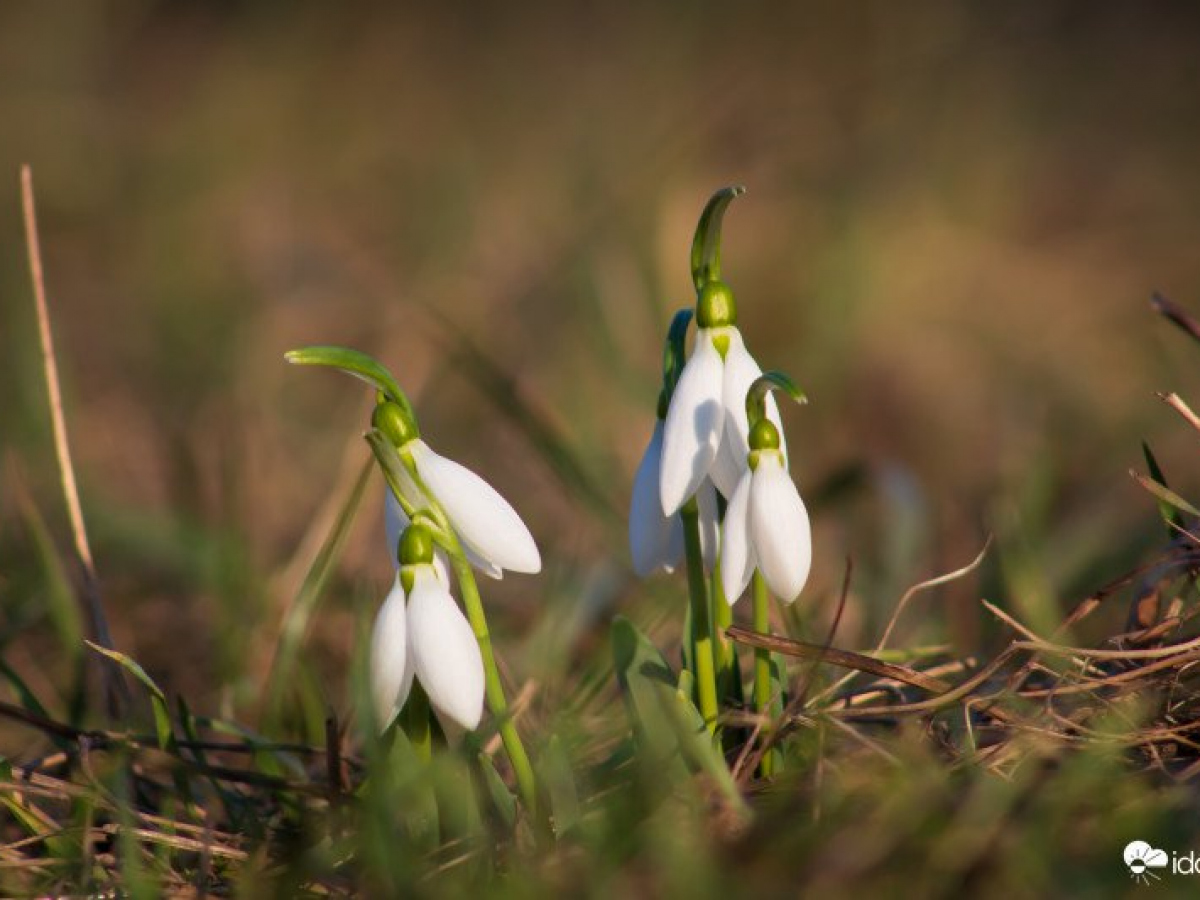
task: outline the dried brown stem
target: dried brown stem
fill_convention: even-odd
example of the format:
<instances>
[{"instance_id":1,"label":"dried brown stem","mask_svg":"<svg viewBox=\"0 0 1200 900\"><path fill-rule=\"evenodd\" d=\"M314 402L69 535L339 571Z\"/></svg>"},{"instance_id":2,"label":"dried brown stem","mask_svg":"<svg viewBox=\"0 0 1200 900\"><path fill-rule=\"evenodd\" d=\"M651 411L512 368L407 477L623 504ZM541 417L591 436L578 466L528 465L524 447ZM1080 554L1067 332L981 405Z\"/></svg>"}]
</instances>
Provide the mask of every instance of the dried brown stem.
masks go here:
<instances>
[{"instance_id":1,"label":"dried brown stem","mask_svg":"<svg viewBox=\"0 0 1200 900\"><path fill-rule=\"evenodd\" d=\"M49 316L35 205L32 171L28 164L21 167L22 199L28 258L37 314L42 361L47 385L49 408L59 473L75 545L83 574L83 597L96 643L107 649L115 649L103 608L97 575L82 512L68 438L55 353ZM123 708L129 703L130 695L120 670L113 662L101 661L109 714L119 720Z\"/></svg>"}]
</instances>

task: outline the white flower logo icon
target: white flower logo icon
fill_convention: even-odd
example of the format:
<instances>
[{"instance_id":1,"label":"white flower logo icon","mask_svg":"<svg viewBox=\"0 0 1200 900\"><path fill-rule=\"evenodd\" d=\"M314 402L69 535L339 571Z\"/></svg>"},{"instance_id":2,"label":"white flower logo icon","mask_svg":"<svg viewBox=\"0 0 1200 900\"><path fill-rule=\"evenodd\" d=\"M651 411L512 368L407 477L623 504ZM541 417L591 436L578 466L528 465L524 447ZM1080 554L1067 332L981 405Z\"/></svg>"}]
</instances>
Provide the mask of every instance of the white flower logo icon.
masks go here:
<instances>
[{"instance_id":1,"label":"white flower logo icon","mask_svg":"<svg viewBox=\"0 0 1200 900\"><path fill-rule=\"evenodd\" d=\"M1138 840L1129 843L1124 849L1123 858L1134 880L1149 885L1150 879L1159 880L1161 876L1150 870L1167 867L1168 861L1168 855L1166 851L1152 848L1150 844L1143 841Z\"/></svg>"}]
</instances>

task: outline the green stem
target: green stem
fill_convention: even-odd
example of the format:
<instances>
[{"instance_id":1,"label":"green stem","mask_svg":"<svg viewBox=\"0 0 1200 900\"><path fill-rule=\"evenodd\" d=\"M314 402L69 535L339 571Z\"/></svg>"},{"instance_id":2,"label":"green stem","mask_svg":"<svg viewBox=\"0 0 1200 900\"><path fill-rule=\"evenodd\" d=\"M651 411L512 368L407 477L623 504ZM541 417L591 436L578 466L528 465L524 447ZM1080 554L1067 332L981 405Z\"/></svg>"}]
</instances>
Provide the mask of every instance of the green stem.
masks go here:
<instances>
[{"instance_id":1,"label":"green stem","mask_svg":"<svg viewBox=\"0 0 1200 900\"><path fill-rule=\"evenodd\" d=\"M409 696L401 716L404 730L415 752L425 763L432 758L432 733L428 698L420 684L414 680Z\"/></svg>"},{"instance_id":2,"label":"green stem","mask_svg":"<svg viewBox=\"0 0 1200 900\"><path fill-rule=\"evenodd\" d=\"M710 583L711 608L715 645L715 659L719 676L724 678L733 661L733 643L725 637L725 631L733 622L732 608L726 600L720 578L720 569L719 564L714 570Z\"/></svg>"},{"instance_id":3,"label":"green stem","mask_svg":"<svg viewBox=\"0 0 1200 900\"><path fill-rule=\"evenodd\" d=\"M485 690L488 706L498 725L498 730L515 775L519 792L529 815L536 820L538 807L536 783L529 759L509 710L494 655L485 614L472 569L465 559L456 554L448 554L463 595L463 602L467 617L480 648L485 674Z\"/></svg>"},{"instance_id":4,"label":"green stem","mask_svg":"<svg viewBox=\"0 0 1200 900\"><path fill-rule=\"evenodd\" d=\"M693 633L692 637L694 650L693 663L700 712L710 733L715 733L718 708L715 675L714 655L707 584L703 568L698 519L698 509L695 499L691 498L685 503L680 512L683 524Z\"/></svg>"},{"instance_id":5,"label":"green stem","mask_svg":"<svg viewBox=\"0 0 1200 900\"><path fill-rule=\"evenodd\" d=\"M770 716L771 690L771 662L770 651L764 648L756 648L755 652L753 697L756 713L765 718ZM753 575L753 615L752 622L754 630L761 634L770 634L769 616L769 596L765 581L760 573L756 570ZM775 767L775 751L771 749L764 754L760 766L761 773L765 778L773 775ZM764 726L762 736L766 737L768 729Z\"/></svg>"}]
</instances>

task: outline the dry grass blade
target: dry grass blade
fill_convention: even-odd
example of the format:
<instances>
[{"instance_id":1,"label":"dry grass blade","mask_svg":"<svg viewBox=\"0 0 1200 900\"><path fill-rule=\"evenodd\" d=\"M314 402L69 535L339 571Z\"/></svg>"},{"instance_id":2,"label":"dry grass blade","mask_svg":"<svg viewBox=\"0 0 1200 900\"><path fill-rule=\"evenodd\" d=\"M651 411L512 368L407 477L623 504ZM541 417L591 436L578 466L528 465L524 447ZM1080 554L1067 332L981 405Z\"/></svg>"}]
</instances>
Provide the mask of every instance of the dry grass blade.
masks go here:
<instances>
[{"instance_id":1,"label":"dry grass blade","mask_svg":"<svg viewBox=\"0 0 1200 900\"><path fill-rule=\"evenodd\" d=\"M1016 645L1012 645L972 677L953 688L926 700L912 703L888 705L872 707L850 707L828 710L831 715L856 718L885 717L903 714L930 713L967 698L1007 665L1010 660L1024 649ZM1007 719L1012 718L998 709L990 708L986 712L995 718Z\"/></svg>"},{"instance_id":2,"label":"dry grass blade","mask_svg":"<svg viewBox=\"0 0 1200 900\"><path fill-rule=\"evenodd\" d=\"M910 587L900 599L873 653L878 655L885 649L901 616L913 598L923 591L950 583L975 571L982 563L991 545L993 537L989 535L983 547L974 560L958 569L918 583ZM854 678L854 674L850 673L833 683L819 694L814 700L819 702L832 696L846 686Z\"/></svg>"},{"instance_id":3,"label":"dry grass blade","mask_svg":"<svg viewBox=\"0 0 1200 900\"><path fill-rule=\"evenodd\" d=\"M1194 339L1200 342L1200 323L1185 309L1159 292L1155 292L1151 298L1151 307L1158 313L1170 321Z\"/></svg>"},{"instance_id":4,"label":"dry grass blade","mask_svg":"<svg viewBox=\"0 0 1200 900\"><path fill-rule=\"evenodd\" d=\"M929 677L920 672L901 666L881 661L869 656L825 646L771 635L760 634L738 626L730 626L725 632L732 640L749 646L762 648L789 656L826 662L844 668L852 669L882 678L894 680L935 693L940 693L951 689L951 685L943 680Z\"/></svg>"},{"instance_id":5,"label":"dry grass blade","mask_svg":"<svg viewBox=\"0 0 1200 900\"><path fill-rule=\"evenodd\" d=\"M1110 650L1062 645L1041 639L1031 630L1017 622L1010 616L986 600L981 600L982 604L1000 619L1027 637L1027 640L1015 642L1013 646L1025 649L1052 653L1057 655L1109 660L1160 659L1200 649L1200 636L1180 643L1155 648L1122 650Z\"/></svg>"},{"instance_id":6,"label":"dry grass blade","mask_svg":"<svg viewBox=\"0 0 1200 900\"><path fill-rule=\"evenodd\" d=\"M99 833L116 836L123 831L142 841L158 844L180 850L199 853L204 852L234 860L245 860L250 856L246 851L211 842L156 831L144 828L124 828L117 824L110 824L98 829Z\"/></svg>"},{"instance_id":7,"label":"dry grass blade","mask_svg":"<svg viewBox=\"0 0 1200 900\"><path fill-rule=\"evenodd\" d=\"M898 602L890 620L873 653L877 654L884 650L902 614L913 597L923 591L950 583L973 573L982 563L991 545L993 538L990 534L977 556L968 564L958 569L916 584L909 588Z\"/></svg>"},{"instance_id":8,"label":"dry grass blade","mask_svg":"<svg viewBox=\"0 0 1200 900\"><path fill-rule=\"evenodd\" d=\"M70 450L49 316L35 205L32 171L28 164L21 167L22 198L27 251L37 315L42 362L47 385L49 408L60 477L75 545L83 571L83 592L96 643L107 649L114 649L100 594L98 579L83 517ZM130 698L127 687L118 667L103 660L99 664L103 673L110 714L116 719Z\"/></svg>"},{"instance_id":9,"label":"dry grass blade","mask_svg":"<svg viewBox=\"0 0 1200 900\"><path fill-rule=\"evenodd\" d=\"M1178 394L1174 393L1165 393L1159 392L1157 395L1161 400L1173 409L1190 425L1196 430L1200 432L1200 418Z\"/></svg>"}]
</instances>

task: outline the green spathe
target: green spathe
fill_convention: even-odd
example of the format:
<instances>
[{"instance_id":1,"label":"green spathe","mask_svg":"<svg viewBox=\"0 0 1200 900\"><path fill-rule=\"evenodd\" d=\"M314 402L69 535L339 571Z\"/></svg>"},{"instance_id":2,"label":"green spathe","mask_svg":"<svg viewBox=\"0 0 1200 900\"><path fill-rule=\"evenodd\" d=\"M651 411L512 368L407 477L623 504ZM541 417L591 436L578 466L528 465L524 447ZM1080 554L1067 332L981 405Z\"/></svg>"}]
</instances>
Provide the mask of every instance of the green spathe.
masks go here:
<instances>
[{"instance_id":1,"label":"green spathe","mask_svg":"<svg viewBox=\"0 0 1200 900\"><path fill-rule=\"evenodd\" d=\"M691 272L695 288L699 292L706 283L720 278L721 270L721 229L724 215L728 206L733 199L745 193L746 189L742 186L731 186L719 190L710 198L701 215L696 230L691 251Z\"/></svg>"},{"instance_id":2,"label":"green spathe","mask_svg":"<svg viewBox=\"0 0 1200 900\"><path fill-rule=\"evenodd\" d=\"M755 380L747 391L745 403L748 420L752 435L755 425L766 420L766 398L771 390L781 390L797 403L803 405L809 403L806 394L783 372L772 370L763 374ZM776 432L776 446L778 446L778 433ZM762 446L754 449L764 449Z\"/></svg>"}]
</instances>

